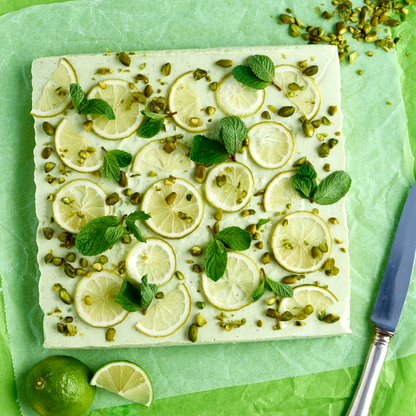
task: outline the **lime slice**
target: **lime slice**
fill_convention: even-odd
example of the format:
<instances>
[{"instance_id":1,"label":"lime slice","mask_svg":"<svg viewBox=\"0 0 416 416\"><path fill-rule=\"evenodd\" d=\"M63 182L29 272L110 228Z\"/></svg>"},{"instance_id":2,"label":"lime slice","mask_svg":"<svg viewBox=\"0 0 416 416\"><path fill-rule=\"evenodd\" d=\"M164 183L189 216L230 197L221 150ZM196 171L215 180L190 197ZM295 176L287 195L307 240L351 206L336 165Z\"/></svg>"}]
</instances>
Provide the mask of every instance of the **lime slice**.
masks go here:
<instances>
[{"instance_id":1,"label":"lime slice","mask_svg":"<svg viewBox=\"0 0 416 416\"><path fill-rule=\"evenodd\" d=\"M89 99L99 98L105 101L112 107L115 116L115 120L110 120L103 115L98 115L90 114L86 116L87 120L91 120L94 122L92 128L96 134L105 139L116 140L124 139L132 135L139 127L143 118L141 111L145 108L134 98L133 93L140 92L136 87L130 88L131 83L118 79L108 79L103 81L106 87L103 88L98 84L92 88L87 97Z\"/></svg>"},{"instance_id":2,"label":"lime slice","mask_svg":"<svg viewBox=\"0 0 416 416\"><path fill-rule=\"evenodd\" d=\"M155 183L147 190L142 200L142 210L151 215L150 219L145 221L148 226L155 232L161 236L174 239L178 239L188 235L197 229L202 219L204 211L204 207L202 197L196 188L185 180L177 178L173 185L165 184L165 179ZM169 206L165 199L172 193L176 193L176 198Z\"/></svg>"},{"instance_id":3,"label":"lime slice","mask_svg":"<svg viewBox=\"0 0 416 416\"><path fill-rule=\"evenodd\" d=\"M224 276L215 282L208 277L204 271L202 274L202 287L207 300L215 307L221 310L228 311L233 311L241 309L251 303L251 297L253 293L259 285L260 281L260 273L255 263L248 257L240 253L232 252L227 252L228 258L227 265Z\"/></svg>"},{"instance_id":4,"label":"lime slice","mask_svg":"<svg viewBox=\"0 0 416 416\"><path fill-rule=\"evenodd\" d=\"M276 226L272 235L271 244L274 256L277 262L285 269L291 272L298 273L306 273L313 272L321 268L322 266L329 257L332 247L332 240L329 229L325 221L315 214L304 211L291 213L285 216ZM322 253L322 257L314 259L311 254L311 250L314 246L319 247L326 243L329 251Z\"/></svg>"},{"instance_id":5,"label":"lime slice","mask_svg":"<svg viewBox=\"0 0 416 416\"><path fill-rule=\"evenodd\" d=\"M171 87L168 99L168 105L170 113L178 113L173 115L173 118L177 125L187 131L195 133L207 130L207 129L204 119L200 116L203 114L201 111L202 106L200 98L194 87L196 82L193 77L193 72L190 71L177 78ZM189 122L193 118L199 119L199 123L196 125Z\"/></svg>"},{"instance_id":6,"label":"lime slice","mask_svg":"<svg viewBox=\"0 0 416 416\"><path fill-rule=\"evenodd\" d=\"M119 395L124 398L145 406L148 407L152 404L153 396L153 388L150 379L144 370L134 363L123 361L116 361L105 365L96 372L91 380L90 384L93 386L97 386Z\"/></svg>"},{"instance_id":7,"label":"lime slice","mask_svg":"<svg viewBox=\"0 0 416 416\"><path fill-rule=\"evenodd\" d=\"M103 328L115 326L123 321L127 317L128 313L123 307L114 301L120 290L123 280L118 274L104 270L104 271L91 273L91 277L83 277L79 282L76 289L75 298L75 307L81 319L90 326ZM91 303L90 305L85 302L86 295L90 297Z\"/></svg>"},{"instance_id":8,"label":"lime slice","mask_svg":"<svg viewBox=\"0 0 416 416\"><path fill-rule=\"evenodd\" d=\"M285 165L291 157L294 149L294 141L291 132L280 123L272 122L261 122L251 127L248 132L249 146L248 146L250 154L256 163L262 167L268 169L276 169Z\"/></svg>"},{"instance_id":9,"label":"lime slice","mask_svg":"<svg viewBox=\"0 0 416 416\"><path fill-rule=\"evenodd\" d=\"M276 209L300 199L299 195L292 185L292 180L297 171L293 170L289 171L282 172L275 176L269 183L266 188L263 198L263 206L265 212Z\"/></svg>"},{"instance_id":10,"label":"lime slice","mask_svg":"<svg viewBox=\"0 0 416 416\"><path fill-rule=\"evenodd\" d=\"M69 182L60 188L56 194L52 206L52 214L54 219L58 226L71 233L75 234L79 233L84 226L90 221L95 218L109 214L109 208L105 202L107 196L103 189L93 182L85 179L78 179Z\"/></svg>"},{"instance_id":11,"label":"lime slice","mask_svg":"<svg viewBox=\"0 0 416 416\"><path fill-rule=\"evenodd\" d=\"M162 286L170 281L176 269L176 256L170 244L158 238L147 238L145 243L138 242L129 252L126 259L126 264L127 272L132 280L137 283L141 283L142 277L147 274L149 283L153 283Z\"/></svg>"},{"instance_id":12,"label":"lime slice","mask_svg":"<svg viewBox=\"0 0 416 416\"><path fill-rule=\"evenodd\" d=\"M103 158L100 153L90 146L89 142L81 135L77 131L71 124L69 121L63 118L55 130L55 149L57 149L57 153L62 162L68 167L79 172L85 173L97 171L103 166Z\"/></svg>"},{"instance_id":13,"label":"lime slice","mask_svg":"<svg viewBox=\"0 0 416 416\"><path fill-rule=\"evenodd\" d=\"M205 194L208 201L213 206L226 212L236 212L242 209L249 201L252 196L254 184L253 175L248 167L238 162L224 162L213 167L209 172L206 178L204 185ZM218 186L217 182L217 178L224 179L225 175L225 182L222 186Z\"/></svg>"},{"instance_id":14,"label":"lime slice","mask_svg":"<svg viewBox=\"0 0 416 416\"><path fill-rule=\"evenodd\" d=\"M190 313L191 305L191 299L188 290L184 284L180 284L177 288L168 293L163 299L159 301L153 306L149 308L145 316L136 324L136 328L143 333L152 337L165 337L174 333L186 322Z\"/></svg>"},{"instance_id":15,"label":"lime slice","mask_svg":"<svg viewBox=\"0 0 416 416\"><path fill-rule=\"evenodd\" d=\"M280 315L287 311L291 312L293 315L297 315L302 312L305 306L312 305L314 309L314 317L317 322L317 314L338 302L338 299L328 290L322 287L314 285L302 285L294 288L294 296L291 298L282 298L279 305L278 311ZM288 325L290 321L280 321L280 325L282 329ZM311 316L306 319L313 319Z\"/></svg>"},{"instance_id":16,"label":"lime slice","mask_svg":"<svg viewBox=\"0 0 416 416\"><path fill-rule=\"evenodd\" d=\"M229 73L223 77L218 86L216 92L216 98L218 105L224 113L230 116L235 116L243 118L246 117L251 116L258 112L262 106L265 98L265 90L257 90L249 87L239 82Z\"/></svg>"},{"instance_id":17,"label":"lime slice","mask_svg":"<svg viewBox=\"0 0 416 416\"><path fill-rule=\"evenodd\" d=\"M289 65L281 65L275 67L275 76L276 82L282 89L282 93L287 94L294 91L295 97L288 97L291 102L295 104L299 112L309 120L313 119L315 117L319 110L321 102L321 98L319 90L313 78L303 75L299 68ZM296 91L289 89L289 84L294 83L303 89Z\"/></svg>"},{"instance_id":18,"label":"lime slice","mask_svg":"<svg viewBox=\"0 0 416 416\"><path fill-rule=\"evenodd\" d=\"M196 167L195 164L189 157L190 149L177 141L175 144L176 147L174 151L169 154L164 149L165 143L163 143L159 140L154 140L143 147L137 154L133 162L132 172L147 172L151 171L168 172L172 172L179 169L184 170Z\"/></svg>"},{"instance_id":19,"label":"lime slice","mask_svg":"<svg viewBox=\"0 0 416 416\"><path fill-rule=\"evenodd\" d=\"M57 69L55 71L44 87L41 96L34 106L31 112L32 115L38 117L53 117L63 112L71 101L70 88L70 83L77 83L77 78L76 73L69 61L64 58L60 61Z\"/></svg>"}]
</instances>

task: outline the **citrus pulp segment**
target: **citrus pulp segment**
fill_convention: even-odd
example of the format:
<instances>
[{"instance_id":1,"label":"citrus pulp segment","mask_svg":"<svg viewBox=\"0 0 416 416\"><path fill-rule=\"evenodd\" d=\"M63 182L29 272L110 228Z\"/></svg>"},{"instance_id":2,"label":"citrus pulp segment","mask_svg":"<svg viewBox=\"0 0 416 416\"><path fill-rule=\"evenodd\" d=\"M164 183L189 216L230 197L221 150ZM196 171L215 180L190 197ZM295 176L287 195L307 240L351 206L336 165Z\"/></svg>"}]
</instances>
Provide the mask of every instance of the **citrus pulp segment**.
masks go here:
<instances>
[{"instance_id":1,"label":"citrus pulp segment","mask_svg":"<svg viewBox=\"0 0 416 416\"><path fill-rule=\"evenodd\" d=\"M155 305L150 307L145 316L135 325L138 330L146 335L153 337L165 337L174 333L186 322L190 313L191 305L191 299L188 290L184 284L179 284L177 288L165 295L163 299L158 301Z\"/></svg>"},{"instance_id":2,"label":"citrus pulp segment","mask_svg":"<svg viewBox=\"0 0 416 416\"><path fill-rule=\"evenodd\" d=\"M63 58L60 62L57 68L42 90L41 96L34 106L31 112L32 115L38 117L53 117L63 112L67 107L71 101L70 86L73 83L77 83L77 78L76 73L69 61Z\"/></svg>"},{"instance_id":3,"label":"citrus pulp segment","mask_svg":"<svg viewBox=\"0 0 416 416\"><path fill-rule=\"evenodd\" d=\"M137 101L133 94L140 91L134 86L133 90L130 87L131 83L120 79L108 79L103 82L106 88L102 88L99 83L91 89L87 96L88 99L101 99L107 102L112 108L115 116L115 120L109 120L105 115L89 114L85 117L93 122L92 129L98 135L103 138L111 140L118 140L126 138L132 135L139 127L143 119L141 112L145 107Z\"/></svg>"},{"instance_id":4,"label":"citrus pulp segment","mask_svg":"<svg viewBox=\"0 0 416 416\"><path fill-rule=\"evenodd\" d=\"M173 249L168 243L158 238L147 238L146 243L138 242L129 252L126 259L126 264L127 272L132 280L137 283L141 283L141 280L144 275L148 275L148 282L162 286L170 281L176 269L176 257Z\"/></svg>"},{"instance_id":5,"label":"citrus pulp segment","mask_svg":"<svg viewBox=\"0 0 416 416\"><path fill-rule=\"evenodd\" d=\"M81 135L78 132L67 119L63 118L56 128L54 140L56 150L59 157L64 164L68 167L79 172L86 173L97 171L103 166L103 158L95 148L91 147L88 141Z\"/></svg>"},{"instance_id":6,"label":"citrus pulp segment","mask_svg":"<svg viewBox=\"0 0 416 416\"><path fill-rule=\"evenodd\" d=\"M281 207L282 205L286 205L300 199L299 195L292 185L292 180L297 171L293 170L289 171L282 172L277 175L270 181L265 190L263 197L263 206L265 212Z\"/></svg>"},{"instance_id":7,"label":"citrus pulp segment","mask_svg":"<svg viewBox=\"0 0 416 416\"><path fill-rule=\"evenodd\" d=\"M285 269L291 272L298 273L307 273L315 271L321 268L330 255L332 246L332 240L328 226L323 219L316 215L305 211L299 211L287 215L281 219L274 229L271 239L271 244L274 256L277 262ZM311 252L313 247L319 248L326 244L327 248L326 252L322 251L322 257L313 258Z\"/></svg>"},{"instance_id":8,"label":"citrus pulp segment","mask_svg":"<svg viewBox=\"0 0 416 416\"><path fill-rule=\"evenodd\" d=\"M252 173L248 167L238 162L224 162L215 166L209 171L204 184L205 196L209 203L215 207L226 212L236 212L242 209L248 203L252 196L254 185L254 181Z\"/></svg>"},{"instance_id":9,"label":"citrus pulp segment","mask_svg":"<svg viewBox=\"0 0 416 416\"><path fill-rule=\"evenodd\" d=\"M313 119L319 111L321 100L321 96L318 88L313 78L302 74L301 70L294 66L290 65L280 65L275 67L275 79L277 84L282 88L282 92L291 102L295 104L299 112L309 120ZM297 84L300 89L294 90L289 88L289 84ZM293 93L294 97L287 96L288 93Z\"/></svg>"},{"instance_id":10,"label":"citrus pulp segment","mask_svg":"<svg viewBox=\"0 0 416 416\"><path fill-rule=\"evenodd\" d=\"M107 195L102 188L90 180L82 179L78 179L69 182L61 187L55 195L52 205L52 214L54 219L58 226L71 233L78 234L85 225L94 218L104 216L109 214L109 208L105 203Z\"/></svg>"},{"instance_id":11,"label":"citrus pulp segment","mask_svg":"<svg viewBox=\"0 0 416 416\"><path fill-rule=\"evenodd\" d=\"M204 293L210 303L215 307L221 310L228 311L233 311L241 309L250 304L252 295L259 285L260 281L260 273L255 263L247 256L243 254L229 251L227 254L228 259L226 269L224 275L216 282L210 279L204 271L201 280Z\"/></svg>"},{"instance_id":12,"label":"citrus pulp segment","mask_svg":"<svg viewBox=\"0 0 416 416\"><path fill-rule=\"evenodd\" d=\"M262 106L265 98L265 90L257 90L247 86L239 82L229 73L223 77L218 86L216 92L216 99L219 106L223 112L230 116L235 116L243 118L246 117L251 116L258 112Z\"/></svg>"},{"instance_id":13,"label":"citrus pulp segment","mask_svg":"<svg viewBox=\"0 0 416 416\"><path fill-rule=\"evenodd\" d=\"M272 122L262 122L250 127L248 134L249 144L248 148L251 156L256 163L262 167L268 169L275 169L280 168L288 162L292 155L294 148L294 142L292 134L289 130L280 123Z\"/></svg>"},{"instance_id":14,"label":"citrus pulp segment","mask_svg":"<svg viewBox=\"0 0 416 416\"><path fill-rule=\"evenodd\" d=\"M129 313L122 306L115 302L115 299L120 290L123 280L117 273L105 270L101 272L93 272L90 277L85 276L79 282L76 289L75 298L75 307L81 319L89 325L95 327L100 327L104 328L114 326L122 322ZM90 297L91 305L85 302L86 295Z\"/></svg>"},{"instance_id":15,"label":"citrus pulp segment","mask_svg":"<svg viewBox=\"0 0 416 416\"><path fill-rule=\"evenodd\" d=\"M142 200L142 210L152 216L144 222L155 232L164 237L175 239L181 238L191 233L197 229L203 217L204 207L202 197L196 188L185 180L177 178L173 184L165 184L165 179L155 183L147 190ZM166 198L173 193L177 195L170 204L167 203Z\"/></svg>"}]
</instances>

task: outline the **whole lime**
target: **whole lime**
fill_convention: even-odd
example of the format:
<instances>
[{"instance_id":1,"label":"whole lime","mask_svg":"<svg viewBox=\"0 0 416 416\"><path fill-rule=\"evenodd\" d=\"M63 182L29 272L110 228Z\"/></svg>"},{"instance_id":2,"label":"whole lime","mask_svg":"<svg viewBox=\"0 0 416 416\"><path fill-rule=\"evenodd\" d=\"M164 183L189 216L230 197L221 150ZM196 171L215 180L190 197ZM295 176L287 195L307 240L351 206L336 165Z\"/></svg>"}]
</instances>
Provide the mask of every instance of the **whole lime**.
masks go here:
<instances>
[{"instance_id":1,"label":"whole lime","mask_svg":"<svg viewBox=\"0 0 416 416\"><path fill-rule=\"evenodd\" d=\"M94 399L96 387L89 384L93 374L87 366L75 358L67 356L51 356L37 363L29 372L26 379L26 390L29 403L34 411L43 416L79 416L88 410Z\"/></svg>"}]
</instances>

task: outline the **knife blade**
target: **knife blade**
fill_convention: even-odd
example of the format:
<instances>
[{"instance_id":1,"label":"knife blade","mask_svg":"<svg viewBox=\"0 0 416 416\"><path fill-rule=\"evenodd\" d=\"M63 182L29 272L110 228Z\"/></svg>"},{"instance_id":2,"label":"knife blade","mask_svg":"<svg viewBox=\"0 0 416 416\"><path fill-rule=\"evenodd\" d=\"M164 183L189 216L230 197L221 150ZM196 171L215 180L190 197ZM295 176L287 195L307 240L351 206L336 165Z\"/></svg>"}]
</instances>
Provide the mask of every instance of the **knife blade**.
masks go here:
<instances>
[{"instance_id":1,"label":"knife blade","mask_svg":"<svg viewBox=\"0 0 416 416\"><path fill-rule=\"evenodd\" d=\"M395 333L405 301L412 275L416 252L416 183L415 181L408 195L396 232L388 261L372 314L371 319L375 324L375 335L370 347L358 387L346 416L368 416L379 376L385 359L391 338Z\"/></svg>"}]
</instances>

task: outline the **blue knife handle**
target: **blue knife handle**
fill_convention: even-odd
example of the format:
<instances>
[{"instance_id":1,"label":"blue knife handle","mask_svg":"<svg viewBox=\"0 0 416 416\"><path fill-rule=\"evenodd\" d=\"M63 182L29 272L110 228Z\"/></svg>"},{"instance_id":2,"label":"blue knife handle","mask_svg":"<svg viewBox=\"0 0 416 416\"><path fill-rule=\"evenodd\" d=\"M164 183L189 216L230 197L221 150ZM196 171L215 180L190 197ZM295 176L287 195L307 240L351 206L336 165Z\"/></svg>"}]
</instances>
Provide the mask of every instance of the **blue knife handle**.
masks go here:
<instances>
[{"instance_id":1,"label":"blue knife handle","mask_svg":"<svg viewBox=\"0 0 416 416\"><path fill-rule=\"evenodd\" d=\"M364 367L358 387L346 416L367 416L370 411L371 405L378 380L380 374L386 357L388 348L391 338L396 333L380 329L375 325L375 335L371 344Z\"/></svg>"}]
</instances>

